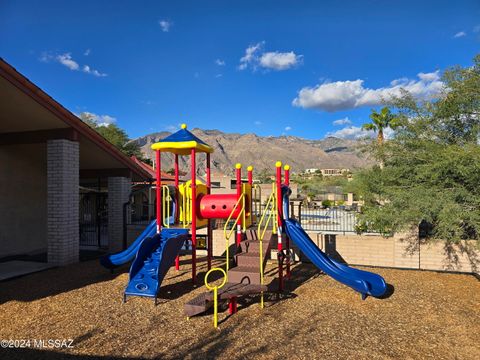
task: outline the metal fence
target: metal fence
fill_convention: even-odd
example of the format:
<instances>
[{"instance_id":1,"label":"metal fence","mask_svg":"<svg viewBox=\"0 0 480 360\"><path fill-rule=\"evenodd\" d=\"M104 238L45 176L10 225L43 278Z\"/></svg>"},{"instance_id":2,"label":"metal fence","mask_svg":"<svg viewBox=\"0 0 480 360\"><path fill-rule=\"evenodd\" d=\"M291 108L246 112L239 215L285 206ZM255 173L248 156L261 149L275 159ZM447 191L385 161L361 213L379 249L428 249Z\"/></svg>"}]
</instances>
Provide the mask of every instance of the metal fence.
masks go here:
<instances>
[{"instance_id":1,"label":"metal fence","mask_svg":"<svg viewBox=\"0 0 480 360\"><path fill-rule=\"evenodd\" d=\"M304 229L310 231L341 233L354 233L357 219L357 211L344 206L330 207L331 208L314 207L310 208L299 204L290 203L290 215L299 221ZM156 211L154 204L125 204L124 212L125 224L129 225L131 224L136 225L147 224L155 218ZM253 207L253 212L254 218L260 218L265 206L262 204L261 206ZM213 228L224 228L225 220L216 218L213 222Z\"/></svg>"},{"instance_id":2,"label":"metal fence","mask_svg":"<svg viewBox=\"0 0 480 360\"><path fill-rule=\"evenodd\" d=\"M103 248L108 246L108 217L107 194L103 193L89 192L80 194L79 219L79 244L82 246L91 246Z\"/></svg>"},{"instance_id":3,"label":"metal fence","mask_svg":"<svg viewBox=\"0 0 480 360\"><path fill-rule=\"evenodd\" d=\"M156 213L155 204L146 204L128 203L124 203L124 223L130 225L136 225L149 224L152 220L156 218Z\"/></svg>"},{"instance_id":4,"label":"metal fence","mask_svg":"<svg viewBox=\"0 0 480 360\"><path fill-rule=\"evenodd\" d=\"M320 208L315 209L309 208L301 208L300 206L296 213L294 211L293 215L301 224L305 230L324 232L328 232L351 233L355 232L357 213L356 211L350 210L344 207Z\"/></svg>"}]
</instances>

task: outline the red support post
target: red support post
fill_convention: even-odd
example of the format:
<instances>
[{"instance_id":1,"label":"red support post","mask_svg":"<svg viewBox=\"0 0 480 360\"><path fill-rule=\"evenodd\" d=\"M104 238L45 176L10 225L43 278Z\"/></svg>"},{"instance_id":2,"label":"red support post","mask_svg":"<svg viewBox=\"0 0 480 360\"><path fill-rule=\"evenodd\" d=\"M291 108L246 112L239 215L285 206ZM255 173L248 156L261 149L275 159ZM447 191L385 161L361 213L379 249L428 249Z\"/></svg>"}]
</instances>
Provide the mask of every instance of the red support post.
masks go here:
<instances>
[{"instance_id":1,"label":"red support post","mask_svg":"<svg viewBox=\"0 0 480 360\"><path fill-rule=\"evenodd\" d=\"M211 269L212 251L212 224L211 219L208 219L207 224L207 269L209 270ZM210 153L206 153L206 174L207 190L207 194L211 194L211 164Z\"/></svg>"},{"instance_id":2,"label":"red support post","mask_svg":"<svg viewBox=\"0 0 480 360\"><path fill-rule=\"evenodd\" d=\"M179 198L178 194L179 188L179 169L178 158L178 154L174 154L174 170L175 184L174 182L175 188L175 200L176 204L175 209L174 220L175 224L177 221L179 210ZM180 259L179 255L177 255L175 261L175 269L178 271L180 268Z\"/></svg>"},{"instance_id":3,"label":"red support post","mask_svg":"<svg viewBox=\"0 0 480 360\"><path fill-rule=\"evenodd\" d=\"M235 297L231 297L229 300L229 314L231 315L236 313L237 311L237 298Z\"/></svg>"},{"instance_id":4,"label":"red support post","mask_svg":"<svg viewBox=\"0 0 480 360\"><path fill-rule=\"evenodd\" d=\"M196 201L196 150L192 148L191 153L191 185L192 207L191 209L192 213L192 221L191 225L192 239L192 281L195 286L196 282L196 209L197 206Z\"/></svg>"},{"instance_id":5,"label":"red support post","mask_svg":"<svg viewBox=\"0 0 480 360\"><path fill-rule=\"evenodd\" d=\"M285 185L289 186L290 184L290 166L285 164L284 169L284 181ZM289 279L291 275L291 267L290 258L287 258L286 263L286 277ZM286 246L287 252L290 257L290 240L288 236L286 238Z\"/></svg>"},{"instance_id":6,"label":"red support post","mask_svg":"<svg viewBox=\"0 0 480 360\"><path fill-rule=\"evenodd\" d=\"M276 163L276 173L277 207L277 215L278 231L277 235L278 239L277 244L277 251L278 249L277 255L279 258L279 265L278 269L279 275L279 291L283 291L283 261L280 261L282 254L283 247L282 242L283 235L282 226L282 198L281 194L282 174L282 164L279 160Z\"/></svg>"},{"instance_id":7,"label":"red support post","mask_svg":"<svg viewBox=\"0 0 480 360\"><path fill-rule=\"evenodd\" d=\"M157 150L156 153L156 215L157 229L157 233L160 233L161 229L161 210L162 212L161 205L161 154L159 150Z\"/></svg>"},{"instance_id":8,"label":"red support post","mask_svg":"<svg viewBox=\"0 0 480 360\"><path fill-rule=\"evenodd\" d=\"M253 185L253 168L254 170L253 166L248 166L247 168L248 180L248 184Z\"/></svg>"},{"instance_id":9,"label":"red support post","mask_svg":"<svg viewBox=\"0 0 480 360\"><path fill-rule=\"evenodd\" d=\"M290 184L290 167L289 165L285 165L284 168L284 181L285 185L289 186Z\"/></svg>"},{"instance_id":10,"label":"red support post","mask_svg":"<svg viewBox=\"0 0 480 360\"><path fill-rule=\"evenodd\" d=\"M239 163L237 163L235 167L236 167L236 185L237 199L241 196L242 192L241 168L243 166ZM242 239L242 231L241 233L242 225L242 220L240 217L238 224L237 224L236 245L238 249L238 245L239 246Z\"/></svg>"}]
</instances>

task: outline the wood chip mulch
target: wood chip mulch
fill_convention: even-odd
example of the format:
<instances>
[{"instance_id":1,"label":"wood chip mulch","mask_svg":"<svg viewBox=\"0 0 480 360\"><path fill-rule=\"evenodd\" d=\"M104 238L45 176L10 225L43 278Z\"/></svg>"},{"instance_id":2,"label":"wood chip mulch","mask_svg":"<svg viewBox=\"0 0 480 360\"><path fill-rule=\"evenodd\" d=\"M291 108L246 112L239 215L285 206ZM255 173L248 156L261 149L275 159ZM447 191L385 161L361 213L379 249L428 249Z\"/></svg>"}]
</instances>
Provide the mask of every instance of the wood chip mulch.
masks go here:
<instances>
[{"instance_id":1,"label":"wood chip mulch","mask_svg":"<svg viewBox=\"0 0 480 360\"><path fill-rule=\"evenodd\" d=\"M287 292L280 297L273 295L267 296L265 309L260 309L258 296L241 300L236 314L228 317L228 311L221 310L219 330L213 330L211 313L187 320L183 313L183 303L204 291L203 278L206 268L204 260L199 265L198 288L192 288L188 258L183 258L181 271L170 270L162 286L159 305L155 306L150 298L129 298L126 304L122 304L122 294L128 280L128 266L118 270L113 275L99 265L97 260L55 269L0 283L0 339L73 339L73 348L65 349L46 348L0 349L0 359L18 358L23 359L51 358L56 359L92 358L229 359L416 359L480 359L480 281L471 275L388 269L365 269L381 274L394 288L394 294L385 299L368 298L363 302L359 294L322 274L312 264L297 264L294 268ZM273 275L275 266L271 263L269 274Z\"/></svg>"}]
</instances>

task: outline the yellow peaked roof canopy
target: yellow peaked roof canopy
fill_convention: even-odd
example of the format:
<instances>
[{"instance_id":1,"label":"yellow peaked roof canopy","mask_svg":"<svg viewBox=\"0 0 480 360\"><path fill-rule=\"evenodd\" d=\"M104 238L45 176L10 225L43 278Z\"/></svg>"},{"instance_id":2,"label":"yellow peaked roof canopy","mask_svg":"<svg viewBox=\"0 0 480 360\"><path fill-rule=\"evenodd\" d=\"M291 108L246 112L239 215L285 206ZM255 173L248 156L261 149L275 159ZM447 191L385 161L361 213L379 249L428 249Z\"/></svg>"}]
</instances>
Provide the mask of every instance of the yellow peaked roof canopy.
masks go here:
<instances>
[{"instance_id":1,"label":"yellow peaked roof canopy","mask_svg":"<svg viewBox=\"0 0 480 360\"><path fill-rule=\"evenodd\" d=\"M180 155L189 155L192 149L194 149L198 152L211 153L213 152L213 148L197 137L188 130L186 125L182 123L181 129L158 142L151 145L152 150L158 150L162 152L169 152Z\"/></svg>"}]
</instances>

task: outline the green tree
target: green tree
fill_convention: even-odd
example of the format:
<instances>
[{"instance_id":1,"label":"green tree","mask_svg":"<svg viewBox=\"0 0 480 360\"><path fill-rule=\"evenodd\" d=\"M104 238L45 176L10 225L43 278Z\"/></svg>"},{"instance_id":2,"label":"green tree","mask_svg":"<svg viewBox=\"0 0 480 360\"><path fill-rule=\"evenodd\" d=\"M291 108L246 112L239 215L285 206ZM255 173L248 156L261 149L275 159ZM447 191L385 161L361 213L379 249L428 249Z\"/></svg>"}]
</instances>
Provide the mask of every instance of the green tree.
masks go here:
<instances>
[{"instance_id":1,"label":"green tree","mask_svg":"<svg viewBox=\"0 0 480 360\"><path fill-rule=\"evenodd\" d=\"M395 138L385 143L381 147L371 146L371 153L382 160L384 167L377 166L363 171L355 176L355 186L363 197L365 204L358 228L379 231L387 235L417 227L420 222L425 221L432 225L430 239L441 239L452 244L463 239L480 239L480 147L480 56L476 56L473 67L462 68L456 67L447 70L442 77L444 86L437 99L428 101L418 101L405 91L400 97L392 99L392 106L398 113L398 117L403 121L401 127L397 129Z\"/></svg>"},{"instance_id":2,"label":"green tree","mask_svg":"<svg viewBox=\"0 0 480 360\"><path fill-rule=\"evenodd\" d=\"M107 140L125 154L129 157L133 155L142 160L145 160L138 144L130 139L125 131L114 124L103 125L99 125L95 120L95 116L86 112L84 112L79 115L80 119L86 123L95 130Z\"/></svg>"},{"instance_id":3,"label":"green tree","mask_svg":"<svg viewBox=\"0 0 480 360\"><path fill-rule=\"evenodd\" d=\"M371 123L367 123L362 126L362 129L369 131L375 131L377 134L377 141L378 145L382 145L384 141L384 132L387 128L396 129L399 125L399 119L392 113L388 107L384 107L378 112L373 110L369 117L372 121Z\"/></svg>"}]
</instances>

